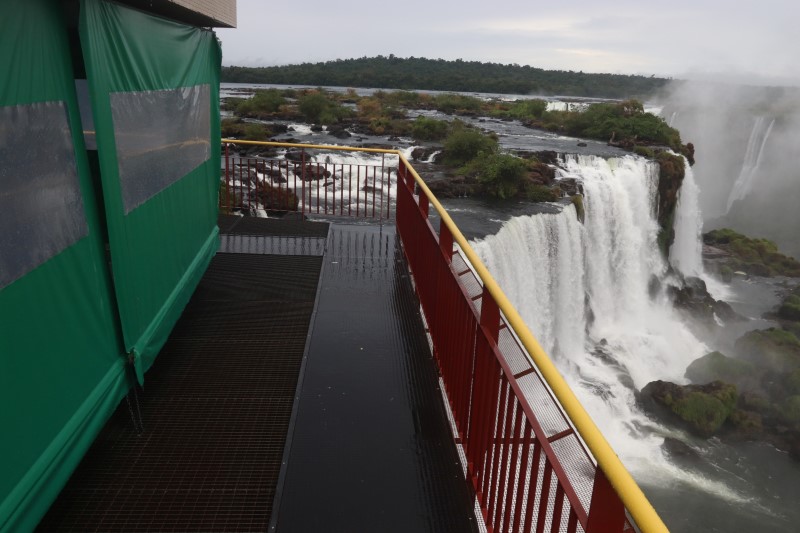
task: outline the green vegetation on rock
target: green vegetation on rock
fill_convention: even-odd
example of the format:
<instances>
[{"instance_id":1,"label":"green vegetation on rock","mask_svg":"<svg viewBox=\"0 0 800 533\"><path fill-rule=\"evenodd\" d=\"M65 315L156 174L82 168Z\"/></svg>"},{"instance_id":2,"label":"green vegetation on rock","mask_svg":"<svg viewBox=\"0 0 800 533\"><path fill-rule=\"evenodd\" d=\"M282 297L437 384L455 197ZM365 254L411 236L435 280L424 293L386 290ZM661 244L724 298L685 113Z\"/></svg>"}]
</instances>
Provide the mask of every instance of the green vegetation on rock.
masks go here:
<instances>
[{"instance_id":1,"label":"green vegetation on rock","mask_svg":"<svg viewBox=\"0 0 800 533\"><path fill-rule=\"evenodd\" d=\"M656 160L659 164L658 205L657 219L659 224L658 245L664 257L668 257L669 250L674 240L674 219L677 206L678 195L685 176L685 163L682 157L666 152L661 152L656 155Z\"/></svg>"},{"instance_id":2,"label":"green vegetation on rock","mask_svg":"<svg viewBox=\"0 0 800 533\"><path fill-rule=\"evenodd\" d=\"M513 155L490 152L488 153L480 152L461 170L466 174L475 176L488 196L499 199L508 199L517 196L522 186L522 180L527 172L527 166L525 161Z\"/></svg>"},{"instance_id":3,"label":"green vegetation on rock","mask_svg":"<svg viewBox=\"0 0 800 533\"><path fill-rule=\"evenodd\" d=\"M693 382L698 384L702 384L719 380L731 383L739 384L753 376L755 369L752 363L728 357L717 351L705 355L692 362L687 368L685 376Z\"/></svg>"},{"instance_id":4,"label":"green vegetation on rock","mask_svg":"<svg viewBox=\"0 0 800 533\"><path fill-rule=\"evenodd\" d=\"M273 116L280 111L283 106L287 103L286 99L281 91L276 89L266 89L268 90L256 89L251 98L230 98L226 100L225 108L242 117L266 119Z\"/></svg>"},{"instance_id":5,"label":"green vegetation on rock","mask_svg":"<svg viewBox=\"0 0 800 533\"><path fill-rule=\"evenodd\" d=\"M738 396L736 386L718 381L703 385L692 385L682 386L667 382L657 381L648 384L642 391L643 396L650 399L657 405L671 413L672 417L679 421L692 432L704 437L712 436L718 431L733 412L737 402Z\"/></svg>"},{"instance_id":6,"label":"green vegetation on rock","mask_svg":"<svg viewBox=\"0 0 800 533\"><path fill-rule=\"evenodd\" d=\"M779 317L785 320L800 321L800 296L791 293L780 305L778 312Z\"/></svg>"},{"instance_id":7,"label":"green vegetation on rock","mask_svg":"<svg viewBox=\"0 0 800 533\"><path fill-rule=\"evenodd\" d=\"M474 128L470 128L461 122L455 122L452 127L451 130L444 143L444 157L445 163L454 166L459 166L464 165L474 159L480 154L486 156L496 153L498 149L498 144L496 139L491 136L482 133Z\"/></svg>"},{"instance_id":8,"label":"green vegetation on rock","mask_svg":"<svg viewBox=\"0 0 800 533\"><path fill-rule=\"evenodd\" d=\"M351 112L323 91L311 91L304 94L298 98L298 109L308 122L319 124L332 124L350 116Z\"/></svg>"},{"instance_id":9,"label":"green vegetation on rock","mask_svg":"<svg viewBox=\"0 0 800 533\"><path fill-rule=\"evenodd\" d=\"M782 373L791 372L800 367L800 340L791 332L778 328L771 328L764 330L754 330L747 333L738 339L735 344L735 348L740 356L754 363L758 366L774 372Z\"/></svg>"},{"instance_id":10,"label":"green vegetation on rock","mask_svg":"<svg viewBox=\"0 0 800 533\"><path fill-rule=\"evenodd\" d=\"M446 137L450 128L449 122L430 118L422 116L418 116L411 125L411 133L414 139L425 141L440 141Z\"/></svg>"},{"instance_id":11,"label":"green vegetation on rock","mask_svg":"<svg viewBox=\"0 0 800 533\"><path fill-rule=\"evenodd\" d=\"M725 263L734 270L740 270L752 275L765 276L780 275L794 277L800 277L800 262L779 252L776 244L768 239L748 237L728 228L724 228L711 231L702 236L705 244L720 248L732 255Z\"/></svg>"},{"instance_id":12,"label":"green vegetation on rock","mask_svg":"<svg viewBox=\"0 0 800 533\"><path fill-rule=\"evenodd\" d=\"M273 134L270 128L265 124L250 122L246 122L239 119L231 119L227 118L222 120L221 125L221 132L222 138L233 138L242 140L261 141L266 141Z\"/></svg>"}]
</instances>

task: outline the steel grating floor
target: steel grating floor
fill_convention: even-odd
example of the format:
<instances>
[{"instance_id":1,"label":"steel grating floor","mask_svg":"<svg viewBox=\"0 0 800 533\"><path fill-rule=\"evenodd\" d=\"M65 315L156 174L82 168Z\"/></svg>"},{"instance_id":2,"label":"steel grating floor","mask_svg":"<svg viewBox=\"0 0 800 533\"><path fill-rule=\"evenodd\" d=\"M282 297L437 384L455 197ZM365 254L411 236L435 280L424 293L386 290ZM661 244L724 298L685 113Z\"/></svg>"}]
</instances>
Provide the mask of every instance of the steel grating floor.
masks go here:
<instances>
[{"instance_id":1,"label":"steel grating floor","mask_svg":"<svg viewBox=\"0 0 800 533\"><path fill-rule=\"evenodd\" d=\"M477 531L470 491L461 468L438 387L437 375L403 255L393 227L332 225L329 236L319 296L283 487L279 494L280 504L272 521L279 533L332 532L462 532Z\"/></svg>"},{"instance_id":2,"label":"steel grating floor","mask_svg":"<svg viewBox=\"0 0 800 533\"><path fill-rule=\"evenodd\" d=\"M38 528L42 531L177 531L266 531L277 484L322 263L322 257L219 253L215 257L163 349L146 377L144 390L137 392L145 431L137 436L125 401L119 406ZM313 228L305 233L327 233L328 224L303 223ZM277 224L282 235L293 224ZM271 229L262 224L262 233ZM220 220L221 227L230 221Z\"/></svg>"},{"instance_id":3,"label":"steel grating floor","mask_svg":"<svg viewBox=\"0 0 800 533\"><path fill-rule=\"evenodd\" d=\"M320 255L266 255L259 253L218 253L138 393L145 431L137 436L126 402L122 402L42 522L39 531L267 531L290 532L411 531L477 531L471 494L461 469L438 388L438 380L403 257L393 227L333 225ZM293 231L312 241L328 233L328 225L221 216L220 228L229 236L240 230L291 238Z\"/></svg>"}]
</instances>

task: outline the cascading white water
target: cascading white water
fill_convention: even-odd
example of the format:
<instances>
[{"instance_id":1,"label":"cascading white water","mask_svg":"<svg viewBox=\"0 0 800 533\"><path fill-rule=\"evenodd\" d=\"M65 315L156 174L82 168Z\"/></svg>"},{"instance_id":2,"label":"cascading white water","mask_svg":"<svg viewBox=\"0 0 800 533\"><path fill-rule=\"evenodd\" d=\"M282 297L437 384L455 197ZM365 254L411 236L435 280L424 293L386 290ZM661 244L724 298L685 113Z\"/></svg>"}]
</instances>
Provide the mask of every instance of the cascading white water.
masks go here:
<instances>
[{"instance_id":1,"label":"cascading white water","mask_svg":"<svg viewBox=\"0 0 800 533\"><path fill-rule=\"evenodd\" d=\"M704 277L704 270L702 260L702 218L699 208L699 190L691 167L685 159L685 176L679 192L674 222L675 238L669 253L670 264L686 276Z\"/></svg>"},{"instance_id":2,"label":"cascading white water","mask_svg":"<svg viewBox=\"0 0 800 533\"><path fill-rule=\"evenodd\" d=\"M658 378L685 384L684 371L690 362L708 350L685 328L663 294L651 297L649 288L652 277L662 279L667 269L657 246L658 225L654 217L658 174L656 164L635 156L607 160L593 156L565 156L559 177L576 177L584 186L585 222L580 224L574 206L567 206L559 213L517 217L508 221L498 233L475 243L475 248L547 352L551 354L570 385L628 467L643 481L672 477L724 495L726 488L670 464L660 449L667 430L650 420L635 404L635 390Z\"/></svg>"},{"instance_id":3,"label":"cascading white water","mask_svg":"<svg viewBox=\"0 0 800 533\"><path fill-rule=\"evenodd\" d=\"M758 171L761 161L763 152L775 123L775 119L770 120L768 126L765 117L761 116L756 118L755 122L750 135L741 171L730 192L727 203L727 211L729 212L734 202L744 199L752 190Z\"/></svg>"}]
</instances>

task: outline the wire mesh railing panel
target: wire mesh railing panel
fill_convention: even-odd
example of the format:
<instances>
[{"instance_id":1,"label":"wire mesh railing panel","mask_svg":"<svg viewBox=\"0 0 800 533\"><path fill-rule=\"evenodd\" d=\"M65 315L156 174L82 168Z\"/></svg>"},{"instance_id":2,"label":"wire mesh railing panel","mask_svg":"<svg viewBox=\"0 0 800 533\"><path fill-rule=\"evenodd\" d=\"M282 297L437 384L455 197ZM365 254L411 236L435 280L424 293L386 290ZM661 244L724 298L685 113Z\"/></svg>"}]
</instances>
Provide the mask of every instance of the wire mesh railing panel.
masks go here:
<instances>
[{"instance_id":1,"label":"wire mesh railing panel","mask_svg":"<svg viewBox=\"0 0 800 533\"><path fill-rule=\"evenodd\" d=\"M394 217L394 190L396 186L396 174L397 156L380 154L379 158L371 157L356 158L352 155L326 154L317 149L292 150L278 156L268 158L238 156L227 143L219 199L221 212L242 212L258 216L267 216L272 213L295 211L309 215L386 220Z\"/></svg>"}]
</instances>

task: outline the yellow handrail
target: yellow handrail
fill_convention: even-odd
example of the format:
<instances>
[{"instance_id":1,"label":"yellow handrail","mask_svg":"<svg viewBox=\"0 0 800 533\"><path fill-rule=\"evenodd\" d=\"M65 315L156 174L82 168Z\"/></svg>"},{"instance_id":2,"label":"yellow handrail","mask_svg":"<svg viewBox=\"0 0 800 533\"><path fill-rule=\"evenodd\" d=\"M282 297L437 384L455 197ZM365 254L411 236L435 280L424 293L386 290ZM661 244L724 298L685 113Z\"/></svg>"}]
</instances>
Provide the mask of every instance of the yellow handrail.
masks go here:
<instances>
[{"instance_id":1,"label":"yellow handrail","mask_svg":"<svg viewBox=\"0 0 800 533\"><path fill-rule=\"evenodd\" d=\"M416 182L451 233L454 239L474 268L476 273L494 299L546 382L553 392L566 414L585 443L636 524L643 533L657 533L669 531L638 485L627 470L536 339L447 212L403 154L398 150L268 142L223 140L234 144L264 145L296 148L370 152L397 155L410 171Z\"/></svg>"}]
</instances>

